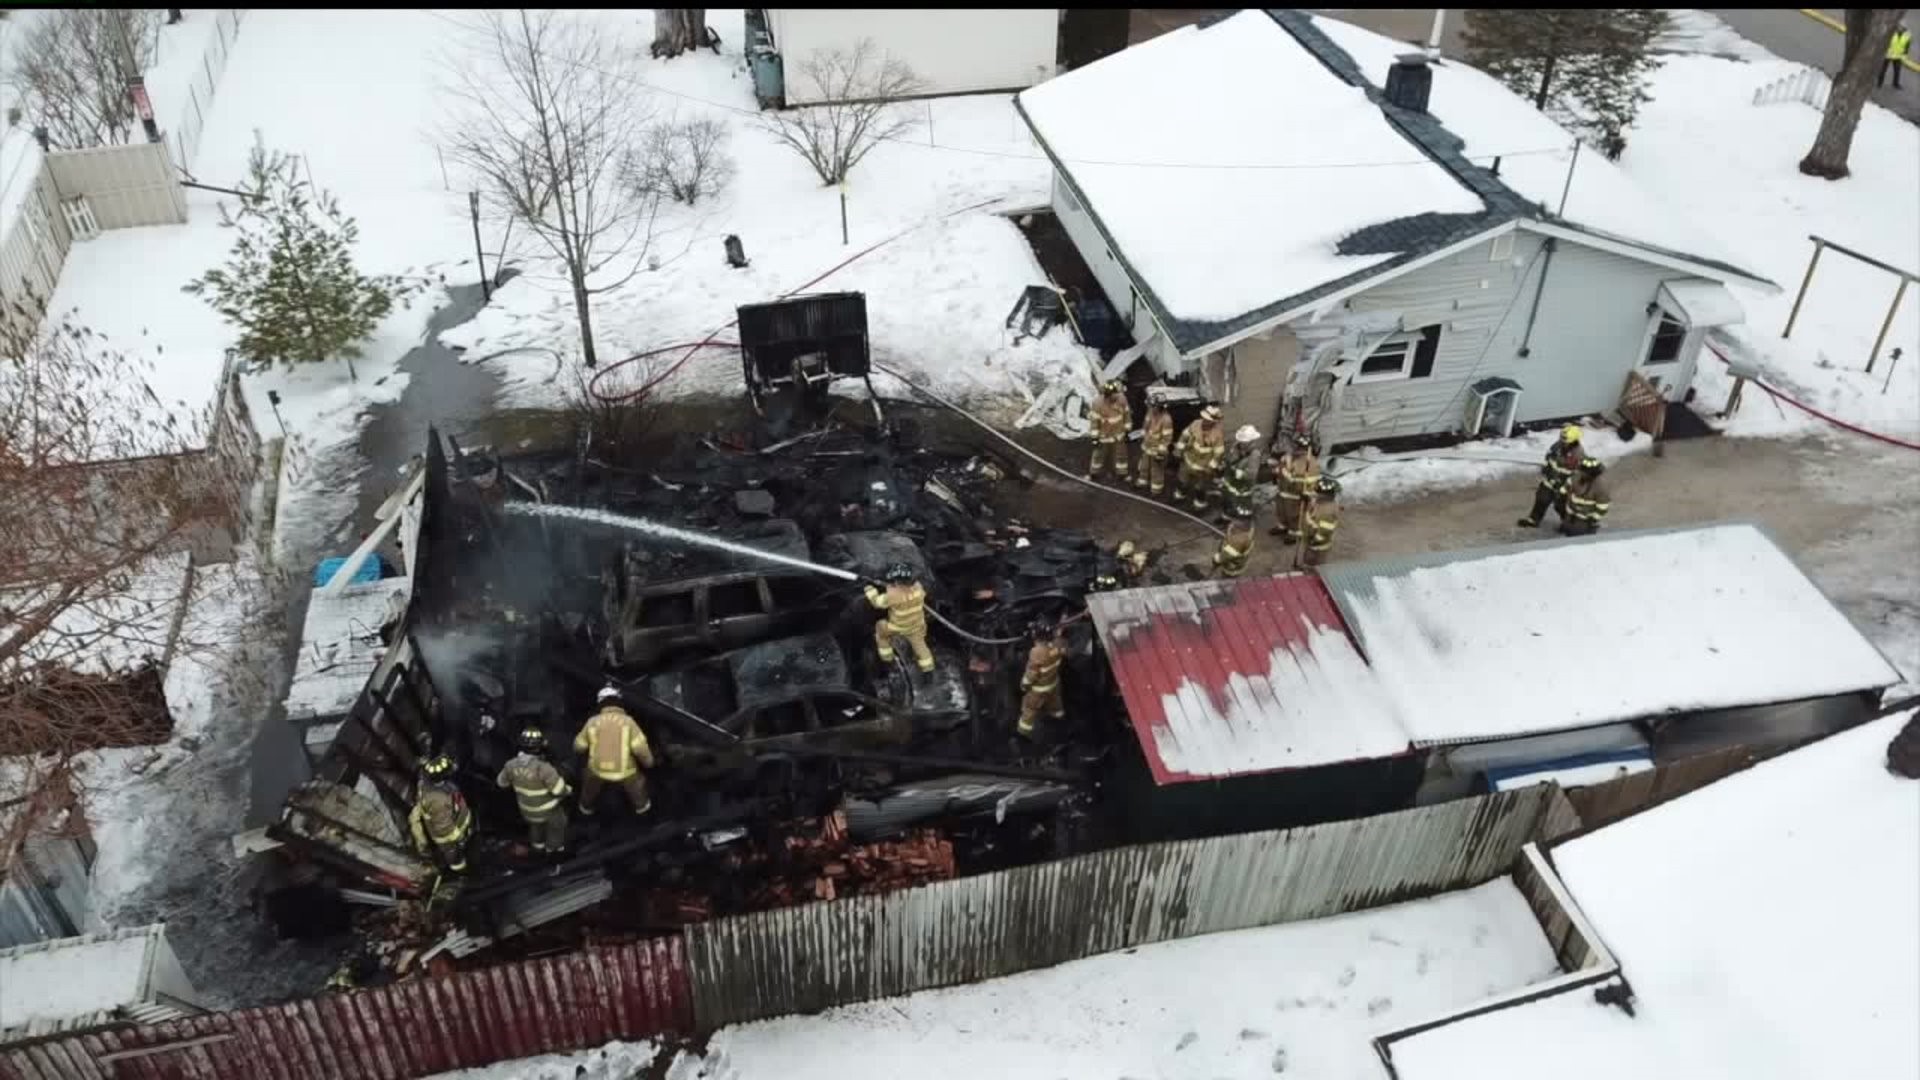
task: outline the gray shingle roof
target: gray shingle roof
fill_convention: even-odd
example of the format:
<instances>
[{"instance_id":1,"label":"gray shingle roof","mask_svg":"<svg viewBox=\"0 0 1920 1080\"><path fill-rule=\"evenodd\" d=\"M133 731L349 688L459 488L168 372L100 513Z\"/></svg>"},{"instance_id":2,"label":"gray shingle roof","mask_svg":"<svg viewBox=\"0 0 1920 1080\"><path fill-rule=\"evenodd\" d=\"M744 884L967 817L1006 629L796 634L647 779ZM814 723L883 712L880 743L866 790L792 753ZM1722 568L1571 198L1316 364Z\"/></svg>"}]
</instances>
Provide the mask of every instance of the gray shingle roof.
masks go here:
<instances>
[{"instance_id":1,"label":"gray shingle roof","mask_svg":"<svg viewBox=\"0 0 1920 1080\"><path fill-rule=\"evenodd\" d=\"M1515 220L1530 219L1753 279L1759 275L1725 263L1614 236L1558 218L1547 207L1530 202L1486 168L1473 163L1462 154L1464 142L1429 114L1407 110L1391 103L1345 50L1318 29L1306 12L1292 9L1265 9L1268 16L1340 79L1361 90L1410 143L1480 198L1487 209L1477 214L1425 213L1382 221L1344 236L1335 249L1342 255L1392 255L1362 269L1224 321L1185 320L1172 315L1143 275L1136 271L1097 215L1097 210L1035 128L1034 134L1103 237L1112 254L1122 263L1163 330L1181 352L1188 353L1266 322L1283 313L1380 276L1413 261Z\"/></svg>"}]
</instances>

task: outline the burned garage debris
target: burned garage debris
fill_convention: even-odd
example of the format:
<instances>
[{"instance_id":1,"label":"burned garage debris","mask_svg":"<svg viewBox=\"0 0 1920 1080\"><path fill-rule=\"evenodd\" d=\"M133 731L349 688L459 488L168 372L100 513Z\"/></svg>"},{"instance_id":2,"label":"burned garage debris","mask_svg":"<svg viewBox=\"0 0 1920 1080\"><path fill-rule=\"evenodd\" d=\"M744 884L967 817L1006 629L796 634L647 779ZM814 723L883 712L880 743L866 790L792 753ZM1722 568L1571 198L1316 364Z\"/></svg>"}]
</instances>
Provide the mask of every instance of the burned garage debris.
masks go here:
<instances>
[{"instance_id":1,"label":"burned garage debris","mask_svg":"<svg viewBox=\"0 0 1920 1080\"><path fill-rule=\"evenodd\" d=\"M376 675L313 782L294 793L270 833L302 865L300 901L271 910L309 913L316 879L354 906L361 945L340 976L347 985L599 939L666 931L694 920L889 889L1081 851L1117 840L1098 815L1099 781L1124 727L1096 721L1110 692L1084 614L1087 593L1137 571L1083 533L1000 517L990 497L1016 471L992 458L925 447L908 422L739 440L684 437L644 462L603 462L583 450L510 456L433 439L426 452L413 596L390 662ZM609 797L592 816L572 802L593 770L575 741L608 689L641 731L649 808L639 815ZM1015 738L1029 628L1037 621L1063 627L1062 695L1078 723L1048 728L1037 741ZM472 822L456 867L440 845L409 843L407 820L430 786L421 766L443 755ZM504 770L531 744L562 779L565 825L535 833ZM915 660L913 611L873 602L914 584L930 667ZM906 635L883 657L875 623Z\"/></svg>"}]
</instances>

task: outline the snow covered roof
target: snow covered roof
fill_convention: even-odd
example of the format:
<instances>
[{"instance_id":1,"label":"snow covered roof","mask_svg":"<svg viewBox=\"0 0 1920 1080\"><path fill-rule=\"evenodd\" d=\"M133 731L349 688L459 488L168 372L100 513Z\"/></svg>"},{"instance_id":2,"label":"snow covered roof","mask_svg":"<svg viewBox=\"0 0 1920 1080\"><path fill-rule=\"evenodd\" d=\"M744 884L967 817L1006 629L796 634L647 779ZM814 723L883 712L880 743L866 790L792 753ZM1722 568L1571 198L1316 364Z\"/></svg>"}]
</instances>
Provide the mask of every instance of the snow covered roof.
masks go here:
<instances>
[{"instance_id":1,"label":"snow covered roof","mask_svg":"<svg viewBox=\"0 0 1920 1080\"><path fill-rule=\"evenodd\" d=\"M169 641L183 613L191 580L191 556L185 552L154 556L124 572L125 584L105 592L97 599L63 606L48 629L37 635L24 652L29 659L54 663L83 674L112 675L142 667L155 645ZM29 586L0 591L0 608L28 609L52 586ZM150 658L164 666L169 657L156 654Z\"/></svg>"},{"instance_id":2,"label":"snow covered roof","mask_svg":"<svg viewBox=\"0 0 1920 1080\"><path fill-rule=\"evenodd\" d=\"M1596 153L1582 151L1564 211L1560 210L1575 138L1492 78L1457 63L1436 64L1427 115L1387 104L1381 89L1394 58L1409 47L1345 23L1289 10L1246 10L1213 23L1177 30L1020 93L1015 104L1175 345L1188 354L1285 318L1304 307L1518 223L1710 278L1773 284L1718 257L1719 246L1699 235Z\"/></svg>"},{"instance_id":3,"label":"snow covered roof","mask_svg":"<svg viewBox=\"0 0 1920 1080\"><path fill-rule=\"evenodd\" d=\"M1154 778L1161 784L1389 756L1412 749L1398 706L1371 677L1324 585L1309 573L1269 578L1173 585L1093 594L1088 607Z\"/></svg>"},{"instance_id":4,"label":"snow covered roof","mask_svg":"<svg viewBox=\"0 0 1920 1080\"><path fill-rule=\"evenodd\" d=\"M1553 861L1576 903L1617 960L1635 996L1633 1017L1581 990L1477 1016L1405 1038L1392 1047L1393 1064L1401 1080L1517 1080L1521 1078L1674 1080L1719 1077L1766 1080L1920 1076L1920 1048L1912 1022L1920 1013L1920 866L1920 784L1893 776L1884 766L1888 744L1911 712L1841 733L1554 848Z\"/></svg>"},{"instance_id":5,"label":"snow covered roof","mask_svg":"<svg viewBox=\"0 0 1920 1080\"><path fill-rule=\"evenodd\" d=\"M1614 533L1587 538L1324 567L1320 575L1368 658L1370 674L1418 744L1493 739L1685 712L1766 704L1886 688L1901 681L1897 671L1778 546L1753 524L1725 524L1698 528Z\"/></svg>"},{"instance_id":6,"label":"snow covered roof","mask_svg":"<svg viewBox=\"0 0 1920 1080\"><path fill-rule=\"evenodd\" d=\"M380 628L404 607L411 584L409 577L399 576L347 587L335 595L318 588L311 593L295 670L285 701L288 718L296 720L336 717L348 712L387 651L379 636Z\"/></svg>"},{"instance_id":7,"label":"snow covered roof","mask_svg":"<svg viewBox=\"0 0 1920 1080\"><path fill-rule=\"evenodd\" d=\"M148 1002L158 950L166 949L162 926L157 924L115 932L61 939L0 950L0 1044L59 1031L91 1027L114 1019L119 1010Z\"/></svg>"}]
</instances>

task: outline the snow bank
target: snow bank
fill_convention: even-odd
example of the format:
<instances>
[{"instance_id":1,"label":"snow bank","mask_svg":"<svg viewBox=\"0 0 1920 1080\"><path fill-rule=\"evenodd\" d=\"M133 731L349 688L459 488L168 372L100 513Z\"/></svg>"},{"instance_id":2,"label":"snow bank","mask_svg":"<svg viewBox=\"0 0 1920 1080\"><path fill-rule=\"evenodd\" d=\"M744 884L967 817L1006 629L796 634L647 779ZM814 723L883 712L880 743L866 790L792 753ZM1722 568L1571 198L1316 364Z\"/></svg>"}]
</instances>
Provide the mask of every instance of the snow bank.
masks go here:
<instances>
[{"instance_id":1,"label":"snow bank","mask_svg":"<svg viewBox=\"0 0 1920 1080\"><path fill-rule=\"evenodd\" d=\"M682 1052L665 1073L669 1080L899 1080L1056 1080L1061 1077L1164 1077L1268 1080L1281 1073L1325 1080L1377 1080L1379 1066L1368 1039L1381 1030L1555 974L1557 963L1518 891L1505 879L1473 889L1352 915L1152 945L1007 978L721 1030L702 1053ZM464 1080L524 1080L572 1074L551 1071L559 1061L543 1058L455 1075Z\"/></svg>"},{"instance_id":2,"label":"snow bank","mask_svg":"<svg viewBox=\"0 0 1920 1080\"><path fill-rule=\"evenodd\" d=\"M1560 437L1558 427L1504 439L1475 440L1457 448L1389 454L1368 445L1336 456L1326 468L1342 483L1341 502L1359 504L1391 502L1514 476L1536 474L1549 448ZM1582 443L1589 455L1609 463L1653 449L1653 440L1643 436L1625 442L1612 427L1584 425Z\"/></svg>"},{"instance_id":3,"label":"snow bank","mask_svg":"<svg viewBox=\"0 0 1920 1080\"><path fill-rule=\"evenodd\" d=\"M1909 287L1871 376L1863 370L1899 283L1895 276L1830 251L1823 256L1789 341L1779 337L1813 249L1810 233L1915 273L1920 267L1920 129L1870 101L1863 112L1850 155L1851 177L1835 182L1804 176L1796 169L1818 130L1820 113L1797 102L1752 105L1754 90L1805 69L1779 60L1742 63L1702 56L1674 56L1656 73L1621 165L1626 174L1736 249L1736 264L1751 267L1787 287L1773 297L1734 285L1748 321L1730 332L1763 363L1770 383L1815 407L1871 429L1910 439L1920 437L1920 288ZM1821 423L1795 410L1776 411L1751 388L1740 411L1727 426L1729 433L1767 435L1801 430ZM1703 352L1699 365L1702 408L1717 412L1731 387L1720 359ZM1896 346L1904 353L1896 367L1884 356Z\"/></svg>"},{"instance_id":4,"label":"snow bank","mask_svg":"<svg viewBox=\"0 0 1920 1080\"><path fill-rule=\"evenodd\" d=\"M1023 92L1019 99L1051 153L1061 160L1126 259L1174 316L1194 320L1227 320L1386 260L1390 255L1340 256L1334 250L1340 238L1362 227L1421 213L1472 213L1484 210L1483 202L1406 140L1364 94L1325 67L1261 10L1242 12L1208 28L1184 27ZM1521 137L1501 144L1508 149L1540 146Z\"/></svg>"},{"instance_id":5,"label":"snow bank","mask_svg":"<svg viewBox=\"0 0 1920 1080\"><path fill-rule=\"evenodd\" d=\"M1408 571L1394 564L1344 567L1326 579L1369 659L1372 673L1401 704L1402 715L1416 742L1441 742L1538 733L1681 712L1773 703L1881 688L1898 683L1900 675L1781 550L1751 525L1725 525L1679 532L1614 534L1583 543L1553 543ZM1621 678L1569 681L1566 673L1591 667L1597 657Z\"/></svg>"},{"instance_id":6,"label":"snow bank","mask_svg":"<svg viewBox=\"0 0 1920 1080\"><path fill-rule=\"evenodd\" d=\"M1920 1076L1920 1044L1913 1038L1913 1017L1920 1014L1920 918L1920 804L1913 781L1896 778L1883 767L1887 745L1910 713L1842 733L1555 848L1553 861L1577 903L1618 960L1637 997L1633 1018L1579 991L1430 1030L1396 1044L1392 1057L1402 1080L1598 1080L1626 1076L1655 1080L1726 1076L1755 1080Z\"/></svg>"},{"instance_id":7,"label":"snow bank","mask_svg":"<svg viewBox=\"0 0 1920 1080\"><path fill-rule=\"evenodd\" d=\"M437 1074L425 1080L633 1080L653 1063L659 1052L654 1042L614 1042L594 1050L575 1054L552 1054L506 1062L491 1066Z\"/></svg>"}]
</instances>

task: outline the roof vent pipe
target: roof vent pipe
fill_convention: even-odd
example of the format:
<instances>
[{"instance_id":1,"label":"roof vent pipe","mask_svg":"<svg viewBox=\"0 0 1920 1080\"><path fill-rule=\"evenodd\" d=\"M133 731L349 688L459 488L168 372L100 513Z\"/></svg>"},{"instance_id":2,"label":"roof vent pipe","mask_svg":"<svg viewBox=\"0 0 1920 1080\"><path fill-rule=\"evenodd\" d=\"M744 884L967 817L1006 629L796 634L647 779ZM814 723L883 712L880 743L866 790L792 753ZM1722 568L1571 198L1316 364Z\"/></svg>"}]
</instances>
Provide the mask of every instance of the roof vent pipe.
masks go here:
<instances>
[{"instance_id":1,"label":"roof vent pipe","mask_svg":"<svg viewBox=\"0 0 1920 1080\"><path fill-rule=\"evenodd\" d=\"M1385 97L1390 104L1415 113L1427 114L1432 78L1427 56L1418 52L1399 55L1387 74Z\"/></svg>"}]
</instances>

